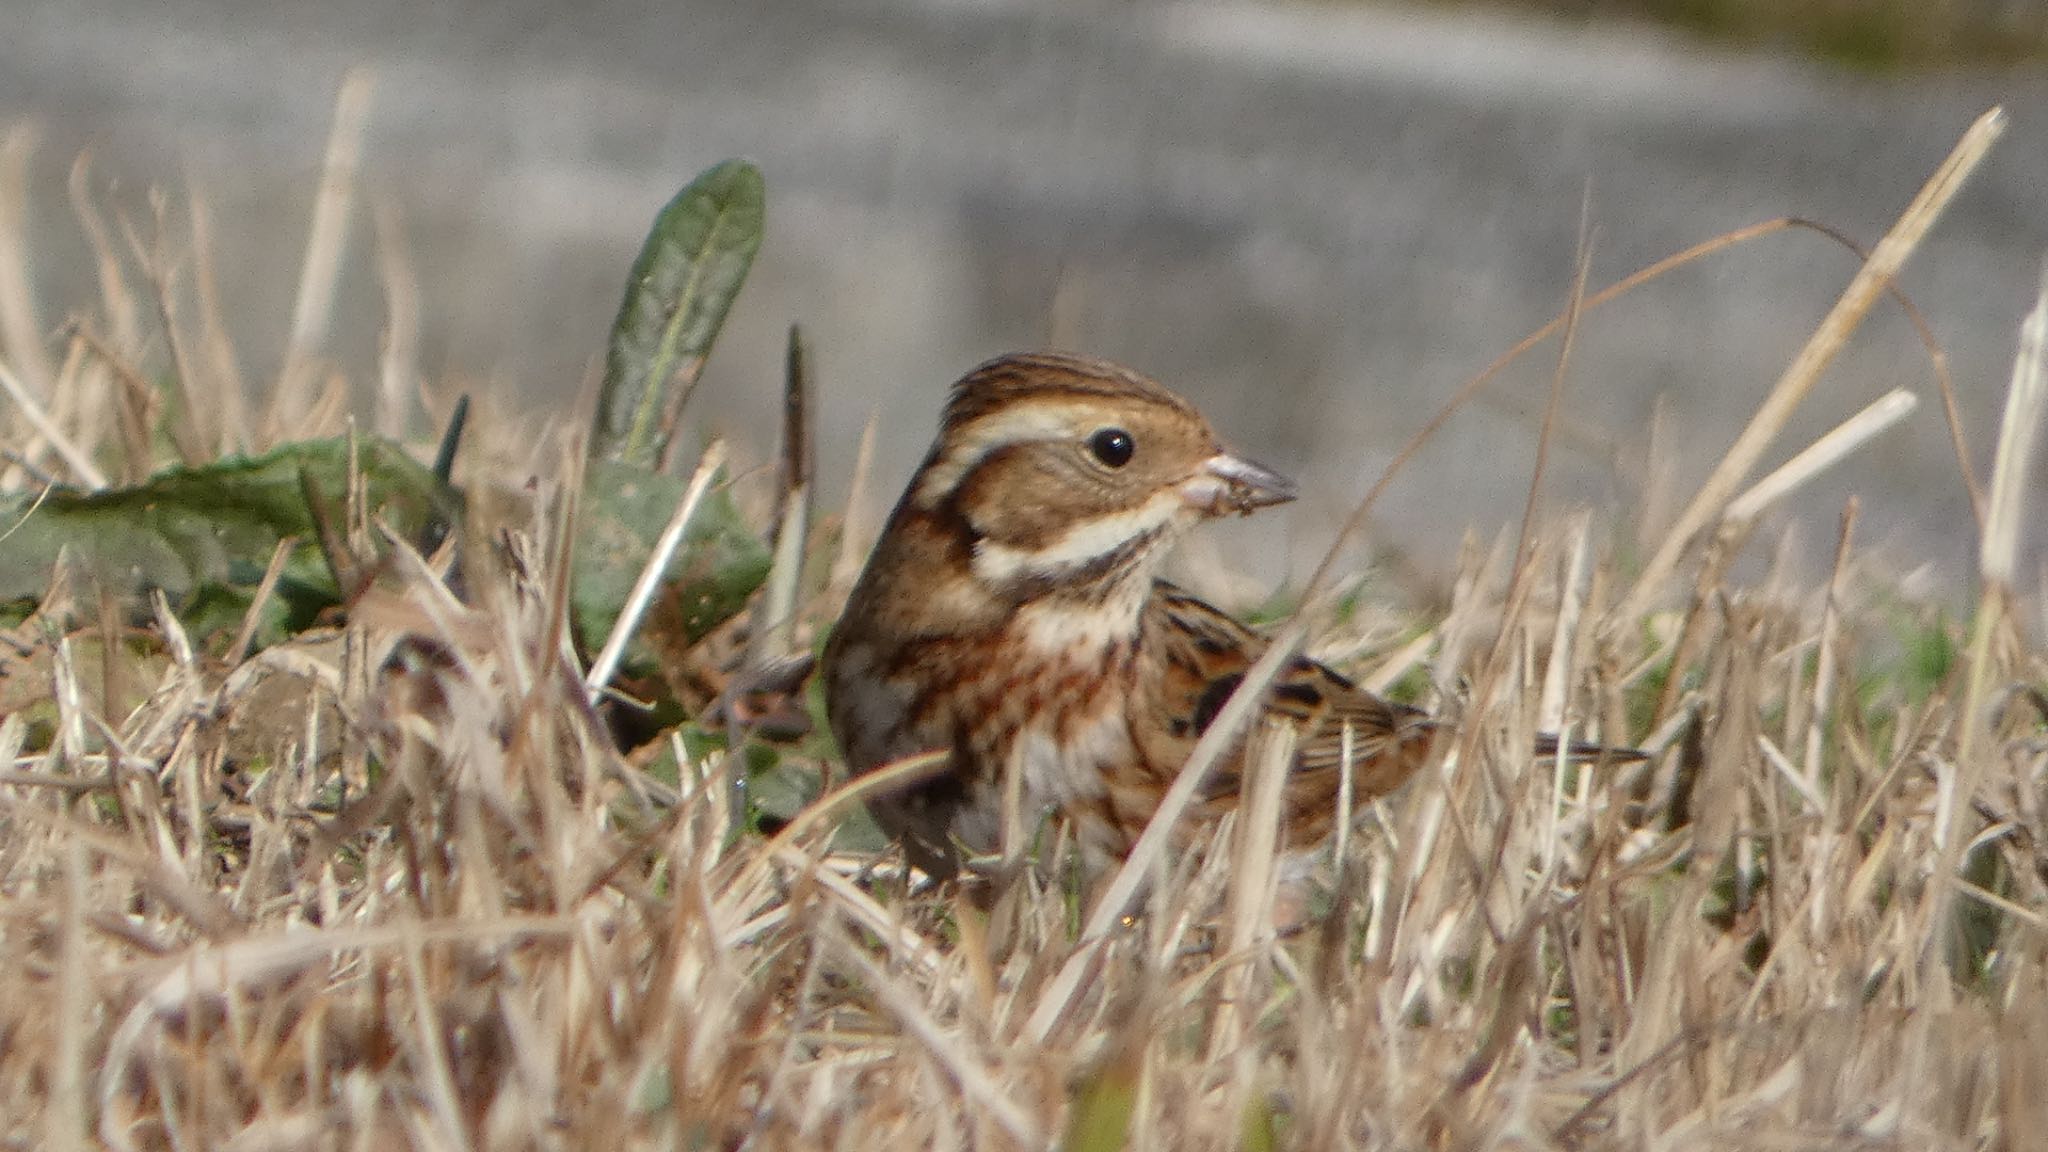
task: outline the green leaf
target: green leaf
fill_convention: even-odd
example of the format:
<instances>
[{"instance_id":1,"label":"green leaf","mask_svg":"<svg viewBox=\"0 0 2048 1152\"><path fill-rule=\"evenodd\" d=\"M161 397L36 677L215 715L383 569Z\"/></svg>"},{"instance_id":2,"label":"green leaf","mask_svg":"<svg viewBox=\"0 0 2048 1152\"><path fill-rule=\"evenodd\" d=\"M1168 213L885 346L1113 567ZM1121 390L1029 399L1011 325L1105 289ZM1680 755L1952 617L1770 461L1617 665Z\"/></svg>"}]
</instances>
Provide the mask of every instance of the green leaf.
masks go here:
<instances>
[{"instance_id":1,"label":"green leaf","mask_svg":"<svg viewBox=\"0 0 2048 1152\"><path fill-rule=\"evenodd\" d=\"M1068 1152L1117 1152L1125 1147L1136 1104L1137 1088L1137 1069L1134 1061L1127 1059L1112 1063L1091 1077L1080 1089L1074 1102L1060 1147Z\"/></svg>"},{"instance_id":2,"label":"green leaf","mask_svg":"<svg viewBox=\"0 0 2048 1152\"><path fill-rule=\"evenodd\" d=\"M21 522L0 547L0 604L38 601L46 591L61 549L76 570L125 591L162 589L196 638L239 627L279 539L298 538L257 638L264 645L305 627L339 595L317 545L300 478L301 469L329 499L338 501L348 488L349 443L340 438L289 445L267 455L164 471L138 486L90 493L54 490L30 513L35 494L0 496L0 528ZM686 485L682 480L628 465L593 460L587 478L585 511L575 555L573 620L588 644L602 644ZM700 505L668 577L674 584L664 601L678 609L677 627L693 643L742 609L768 573L770 556L724 489L713 489ZM357 453L372 512L404 536L417 538L431 522L451 523L458 516L459 495L393 443L362 437ZM628 653L628 666L650 669L652 656L638 646Z\"/></svg>"},{"instance_id":3,"label":"green leaf","mask_svg":"<svg viewBox=\"0 0 2048 1152\"><path fill-rule=\"evenodd\" d=\"M1279 1142L1279 1117L1272 1101L1268 1096L1249 1101L1240 1119L1240 1139L1239 1148L1244 1152L1274 1152Z\"/></svg>"},{"instance_id":4,"label":"green leaf","mask_svg":"<svg viewBox=\"0 0 2048 1152\"><path fill-rule=\"evenodd\" d=\"M318 548L301 486L301 471L337 500L348 488L349 443L344 437L289 445L264 456L230 458L205 466L171 468L136 486L89 493L59 489L36 506L33 493L0 497L0 525L20 524L0 548L0 602L35 601L46 592L60 549L83 574L128 592L160 588L196 635L238 626L279 539L298 537L258 641L272 642L285 631L302 627L339 595ZM417 537L431 521L452 520L459 503L454 493L392 442L359 437L357 453L372 512L400 533Z\"/></svg>"},{"instance_id":5,"label":"green leaf","mask_svg":"<svg viewBox=\"0 0 2048 1152\"><path fill-rule=\"evenodd\" d=\"M682 479L629 464L593 459L585 479L584 514L575 555L571 603L574 624L584 644L593 650L603 644L687 485ZM667 596L680 610L680 626L686 642L693 643L741 610L766 577L771 562L767 548L745 522L727 490L719 486L706 493L665 576L673 585ZM652 668L654 656L638 642L628 647L624 665L630 673L643 674Z\"/></svg>"},{"instance_id":6,"label":"green leaf","mask_svg":"<svg viewBox=\"0 0 2048 1152\"><path fill-rule=\"evenodd\" d=\"M611 333L592 449L593 457L655 467L667 448L667 422L678 405L669 395L678 377L692 379L705 360L761 244L766 193L760 170L745 160L729 160L703 172L661 210L639 254Z\"/></svg>"}]
</instances>

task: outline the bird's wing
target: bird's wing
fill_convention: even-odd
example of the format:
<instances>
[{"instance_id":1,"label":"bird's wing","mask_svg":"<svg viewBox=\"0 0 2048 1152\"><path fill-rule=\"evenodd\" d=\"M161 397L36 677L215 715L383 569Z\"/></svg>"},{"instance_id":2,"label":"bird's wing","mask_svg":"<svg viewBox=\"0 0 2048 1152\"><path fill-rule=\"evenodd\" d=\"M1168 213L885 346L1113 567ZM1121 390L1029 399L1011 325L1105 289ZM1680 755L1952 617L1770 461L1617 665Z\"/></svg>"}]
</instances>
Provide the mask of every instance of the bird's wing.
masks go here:
<instances>
[{"instance_id":1,"label":"bird's wing","mask_svg":"<svg viewBox=\"0 0 2048 1152\"><path fill-rule=\"evenodd\" d=\"M1319 662L1301 656L1288 663L1267 693L1266 715L1295 721L1298 736L1295 766L1287 787L1288 826L1298 835L1326 833L1337 812L1348 729L1354 805L1367 803L1399 786L1422 765L1435 725L1425 712L1375 696ZM1152 704L1165 719L1148 743L1147 760L1177 769L1267 645L1262 637L1215 607L1169 583L1158 583L1148 609L1143 644L1158 647L1151 655L1161 671ZM1226 810L1234 805L1240 785L1242 751L1236 751L1203 790L1204 806Z\"/></svg>"}]
</instances>

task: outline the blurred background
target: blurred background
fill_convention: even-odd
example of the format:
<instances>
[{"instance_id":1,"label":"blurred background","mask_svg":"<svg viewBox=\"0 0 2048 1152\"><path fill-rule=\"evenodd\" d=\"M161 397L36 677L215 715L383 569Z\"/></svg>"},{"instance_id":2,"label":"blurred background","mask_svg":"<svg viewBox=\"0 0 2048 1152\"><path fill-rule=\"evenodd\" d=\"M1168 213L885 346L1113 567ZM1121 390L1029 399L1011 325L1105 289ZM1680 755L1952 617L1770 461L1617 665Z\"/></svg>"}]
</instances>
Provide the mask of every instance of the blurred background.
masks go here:
<instances>
[{"instance_id":1,"label":"blurred background","mask_svg":"<svg viewBox=\"0 0 2048 1152\"><path fill-rule=\"evenodd\" d=\"M767 242L694 402L695 424L772 452L785 326L800 320L811 340L823 411L820 465L828 502L843 495L859 427L880 418L873 512L885 507L924 451L946 383L989 354L1051 342L1120 359L1191 395L1239 448L1301 479L1308 499L1217 538L1234 566L1266 580L1300 578L1398 446L1471 376L1566 305L1583 231L1596 287L1725 230L1785 214L1813 218L1873 244L1977 115L2002 102L2011 129L1909 265L1902 282L1949 353L1976 468L1987 467L2015 340L2048 250L2048 7L2035 0L1566 0L1499 6L1262 0L596 0L360 0L7 0L0 43L0 120L27 169L36 297L46 329L97 300L91 256L66 189L76 155L91 151L90 189L143 225L156 188L177 218L194 192L209 204L222 307L253 390L277 373L338 87L352 68L370 77L368 128L329 356L366 387L375 377L388 303L379 261L399 252L417 280L415 371L437 398L467 387L497 412L566 417L587 391L632 258L654 212L701 168L733 154L756 158L770 187ZM1584 318L1545 498L1553 512L1587 505L1630 525L1654 476L1683 496L1722 452L1855 270L1855 257L1811 234L1787 232L1688 267ZM1896 385L1921 394L1916 415L1787 508L1820 571L1845 496L1863 496L1861 540L1872 553L1960 592L1975 564L1971 516L1925 353L1899 307L1883 302L1814 394L1771 464ZM1368 541L1397 579L1419 593L1442 579L1468 526L1487 537L1520 516L1556 353L1545 345L1450 422L1382 500Z\"/></svg>"}]
</instances>

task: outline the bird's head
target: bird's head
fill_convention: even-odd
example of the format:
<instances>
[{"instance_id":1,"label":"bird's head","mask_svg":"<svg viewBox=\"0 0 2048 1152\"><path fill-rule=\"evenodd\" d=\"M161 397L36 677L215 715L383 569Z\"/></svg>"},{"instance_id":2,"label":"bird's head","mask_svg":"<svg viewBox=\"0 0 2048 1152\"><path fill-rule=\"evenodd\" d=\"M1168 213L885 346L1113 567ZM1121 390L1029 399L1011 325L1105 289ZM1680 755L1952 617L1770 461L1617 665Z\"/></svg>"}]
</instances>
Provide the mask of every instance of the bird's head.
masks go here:
<instances>
[{"instance_id":1,"label":"bird's head","mask_svg":"<svg viewBox=\"0 0 2048 1152\"><path fill-rule=\"evenodd\" d=\"M1058 354L1019 354L997 358L972 371L955 385L932 453L913 482L908 505L929 515L956 515L972 536L973 576L990 588L1072 588L1148 574L1171 542L1196 523L1228 513L1245 513L1295 498L1294 485L1278 474L1227 450L1204 418L1186 401L1154 382L1106 361Z\"/></svg>"}]
</instances>

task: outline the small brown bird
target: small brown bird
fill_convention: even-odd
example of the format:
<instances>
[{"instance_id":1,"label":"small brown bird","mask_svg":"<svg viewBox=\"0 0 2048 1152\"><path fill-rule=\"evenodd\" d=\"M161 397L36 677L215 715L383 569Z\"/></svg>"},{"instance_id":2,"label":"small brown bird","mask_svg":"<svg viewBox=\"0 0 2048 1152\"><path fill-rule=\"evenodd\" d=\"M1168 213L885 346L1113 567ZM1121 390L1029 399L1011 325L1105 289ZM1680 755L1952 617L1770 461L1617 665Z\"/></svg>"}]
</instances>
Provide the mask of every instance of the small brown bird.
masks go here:
<instances>
[{"instance_id":1,"label":"small brown bird","mask_svg":"<svg viewBox=\"0 0 2048 1152\"><path fill-rule=\"evenodd\" d=\"M881 827L904 842L911 863L934 876L951 876L965 857L1000 848L1005 772L1019 772L1025 819L1053 809L1070 822L1091 868L1126 856L1197 741L1265 646L1257 633L1155 574L1175 540L1200 521L1289 501L1296 490L1284 477L1226 450L1199 411L1152 380L1103 360L1043 353L1002 356L973 370L953 387L936 442L888 521L822 656L830 724L855 774L922 752L949 750L950 762L940 775L869 803ZM1376 697L1320 663L1298 657L1269 690L1266 711L1298 725L1296 764L1285 788L1283 831L1291 849L1311 848L1351 814L1337 811L1343 732L1351 730L1354 804L1364 804L1402 784L1422 764L1435 726L1428 714ZM1210 824L1239 802L1242 743L1205 785L1192 825Z\"/></svg>"}]
</instances>

